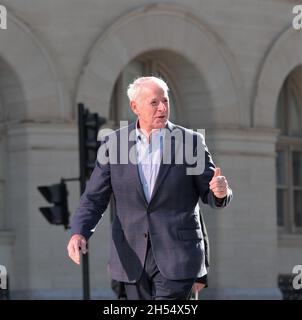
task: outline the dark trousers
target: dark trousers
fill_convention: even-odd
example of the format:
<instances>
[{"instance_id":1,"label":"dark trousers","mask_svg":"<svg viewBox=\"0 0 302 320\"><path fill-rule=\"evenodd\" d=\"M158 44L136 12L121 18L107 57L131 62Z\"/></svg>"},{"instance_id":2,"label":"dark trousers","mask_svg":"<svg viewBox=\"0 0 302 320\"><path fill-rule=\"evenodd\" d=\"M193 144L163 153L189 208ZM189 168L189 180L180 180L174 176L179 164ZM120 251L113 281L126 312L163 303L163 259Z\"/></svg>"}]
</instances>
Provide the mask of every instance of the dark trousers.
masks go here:
<instances>
[{"instance_id":1,"label":"dark trousers","mask_svg":"<svg viewBox=\"0 0 302 320\"><path fill-rule=\"evenodd\" d=\"M147 251L145 263L143 272L141 277L139 281L135 283L125 283L125 287L128 300L187 300L190 298L192 286L193 286L195 279L175 280L170 280L162 276L156 264L153 253L150 241L148 241Z\"/></svg>"}]
</instances>

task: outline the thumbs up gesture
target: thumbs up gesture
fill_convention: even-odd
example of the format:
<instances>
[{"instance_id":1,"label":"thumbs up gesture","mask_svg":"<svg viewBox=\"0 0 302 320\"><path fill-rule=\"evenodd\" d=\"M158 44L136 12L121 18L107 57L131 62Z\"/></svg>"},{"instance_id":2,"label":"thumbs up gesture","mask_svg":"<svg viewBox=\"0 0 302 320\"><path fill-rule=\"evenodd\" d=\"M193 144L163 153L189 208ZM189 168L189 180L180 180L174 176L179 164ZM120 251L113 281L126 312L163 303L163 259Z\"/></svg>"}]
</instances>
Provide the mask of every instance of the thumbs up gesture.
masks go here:
<instances>
[{"instance_id":1,"label":"thumbs up gesture","mask_svg":"<svg viewBox=\"0 0 302 320\"><path fill-rule=\"evenodd\" d=\"M217 167L216 169L215 167L215 172L213 177L209 184L210 188L214 194L216 198L223 198L227 195L228 189L228 183L225 177L221 175L221 169Z\"/></svg>"}]
</instances>

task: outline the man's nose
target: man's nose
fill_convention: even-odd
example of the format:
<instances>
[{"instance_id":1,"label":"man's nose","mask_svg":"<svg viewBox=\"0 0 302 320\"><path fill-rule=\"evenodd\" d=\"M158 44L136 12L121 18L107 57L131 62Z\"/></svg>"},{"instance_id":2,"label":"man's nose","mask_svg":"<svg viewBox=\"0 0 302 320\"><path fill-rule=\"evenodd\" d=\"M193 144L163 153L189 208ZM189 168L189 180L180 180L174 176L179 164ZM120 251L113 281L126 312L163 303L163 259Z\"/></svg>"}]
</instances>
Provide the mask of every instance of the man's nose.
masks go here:
<instances>
[{"instance_id":1,"label":"man's nose","mask_svg":"<svg viewBox=\"0 0 302 320\"><path fill-rule=\"evenodd\" d=\"M167 110L167 106L166 103L162 102L159 102L158 109L158 110L162 111L162 112Z\"/></svg>"}]
</instances>

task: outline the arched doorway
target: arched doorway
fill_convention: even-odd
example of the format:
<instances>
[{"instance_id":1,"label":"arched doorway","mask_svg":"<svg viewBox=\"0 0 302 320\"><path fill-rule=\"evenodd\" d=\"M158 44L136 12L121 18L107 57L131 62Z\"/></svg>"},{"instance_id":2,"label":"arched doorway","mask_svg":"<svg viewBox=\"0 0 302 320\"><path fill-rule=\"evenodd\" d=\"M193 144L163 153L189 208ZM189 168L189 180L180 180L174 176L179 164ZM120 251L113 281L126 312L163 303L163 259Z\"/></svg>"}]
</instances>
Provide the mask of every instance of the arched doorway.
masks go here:
<instances>
[{"instance_id":1,"label":"arched doorway","mask_svg":"<svg viewBox=\"0 0 302 320\"><path fill-rule=\"evenodd\" d=\"M211 100L207 92L206 84L204 80L192 64L187 61L180 55L168 50L155 50L139 55L128 63L124 69L120 73L114 87L110 101L110 107L109 118L114 127L118 127L120 121L126 120L130 122L136 119L129 105L128 97L126 93L128 85L136 78L140 76L148 76L152 75L157 76L166 81L169 87L170 109L170 121L186 126L196 126L202 122L201 120L194 122L192 119L192 112L197 109L201 110L208 107ZM211 112L207 112L207 121L211 121ZM194 84L189 80L195 79ZM195 102L191 98L194 94ZM182 72L185 68L186 72ZM202 103L197 102L202 100ZM196 119L197 113L194 118ZM199 88L205 88L202 90Z\"/></svg>"},{"instance_id":2,"label":"arched doorway","mask_svg":"<svg viewBox=\"0 0 302 320\"><path fill-rule=\"evenodd\" d=\"M111 103L112 91L121 73L131 61L135 60L140 56L146 58L151 53L151 60L156 59L168 66L169 71L173 70L175 76L172 80L179 90L183 88L179 95L183 101L182 108L186 109L186 116L177 114L177 120L184 124L188 124L193 127L200 128L214 127L219 125L235 127L248 123L248 111L246 110L241 88L242 84L241 78L229 49L216 37L215 32L196 18L190 13L185 12L183 8L171 5L148 5L139 8L120 18L101 34L87 57L79 78L76 101L83 102L92 110L107 118L109 117Z\"/></svg>"},{"instance_id":3,"label":"arched doorway","mask_svg":"<svg viewBox=\"0 0 302 320\"><path fill-rule=\"evenodd\" d=\"M277 152L276 170L277 176L277 220L279 233L286 234L302 234L302 93L302 66L298 66L287 76L281 88L277 104L276 121L276 125L280 130L276 146Z\"/></svg>"}]
</instances>

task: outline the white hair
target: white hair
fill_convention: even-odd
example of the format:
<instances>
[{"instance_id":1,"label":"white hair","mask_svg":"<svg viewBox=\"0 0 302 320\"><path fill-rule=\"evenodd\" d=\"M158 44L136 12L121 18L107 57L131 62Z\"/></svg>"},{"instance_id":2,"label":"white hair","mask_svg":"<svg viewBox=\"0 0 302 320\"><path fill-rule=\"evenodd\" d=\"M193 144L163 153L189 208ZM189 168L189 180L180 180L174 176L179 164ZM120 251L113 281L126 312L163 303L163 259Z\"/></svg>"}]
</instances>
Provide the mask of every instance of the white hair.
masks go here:
<instances>
[{"instance_id":1,"label":"white hair","mask_svg":"<svg viewBox=\"0 0 302 320\"><path fill-rule=\"evenodd\" d=\"M153 82L160 86L163 90L167 93L169 90L168 86L166 82L160 78L152 76L148 76L150 77L140 77L134 80L133 83L129 84L127 91L127 94L130 101L132 101L136 100L137 96L138 96L141 89L142 89L143 85L149 82Z\"/></svg>"}]
</instances>

